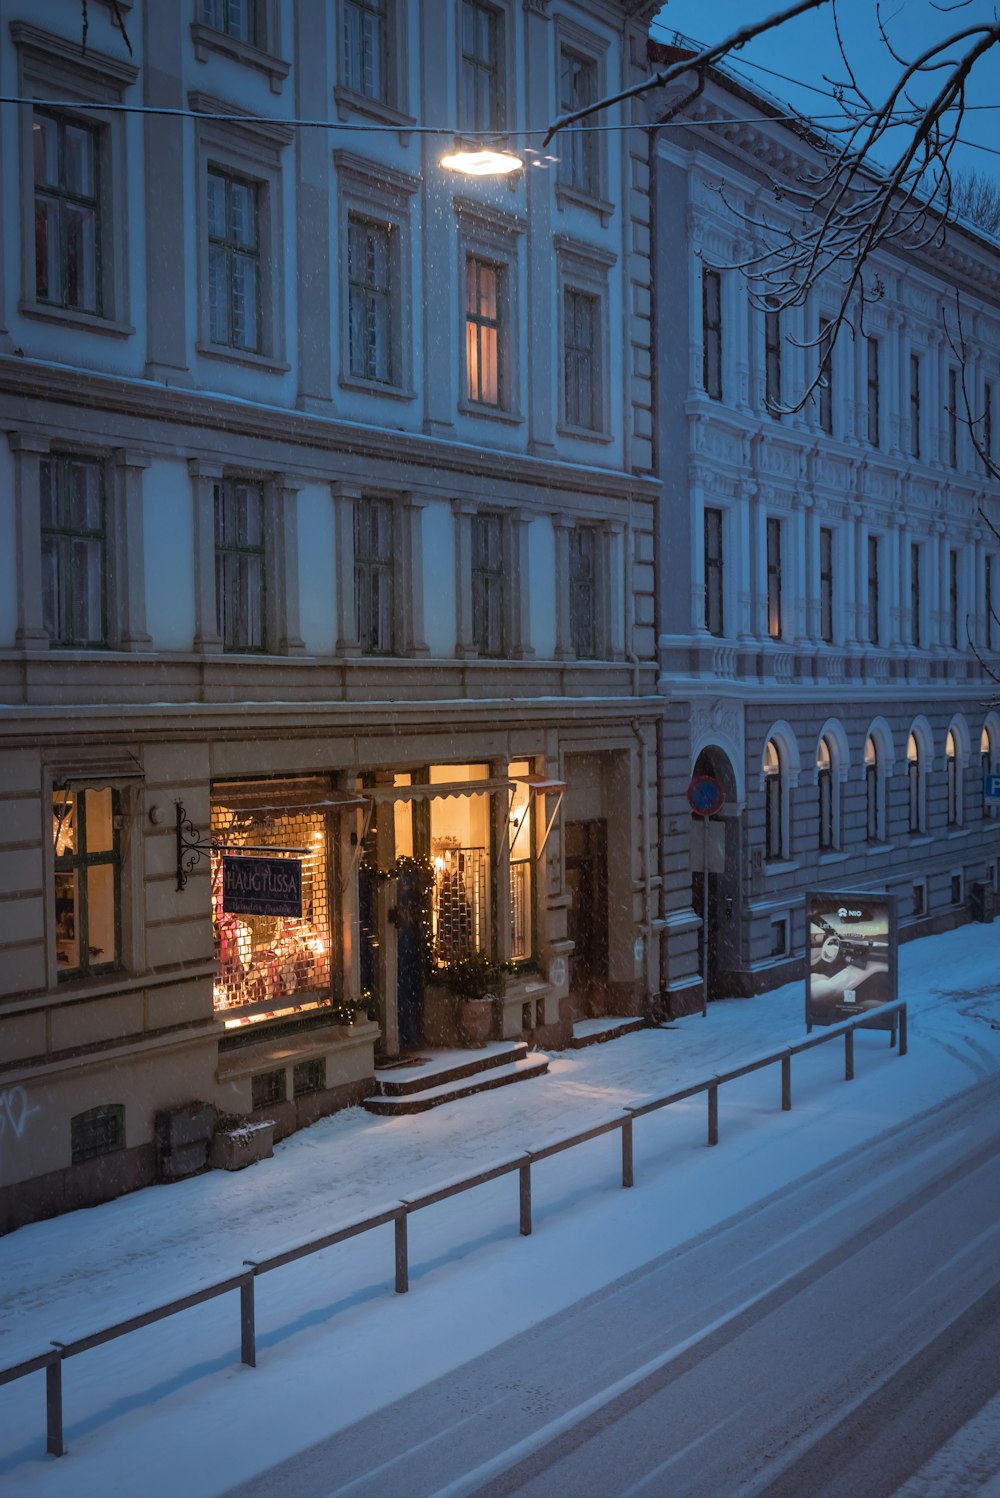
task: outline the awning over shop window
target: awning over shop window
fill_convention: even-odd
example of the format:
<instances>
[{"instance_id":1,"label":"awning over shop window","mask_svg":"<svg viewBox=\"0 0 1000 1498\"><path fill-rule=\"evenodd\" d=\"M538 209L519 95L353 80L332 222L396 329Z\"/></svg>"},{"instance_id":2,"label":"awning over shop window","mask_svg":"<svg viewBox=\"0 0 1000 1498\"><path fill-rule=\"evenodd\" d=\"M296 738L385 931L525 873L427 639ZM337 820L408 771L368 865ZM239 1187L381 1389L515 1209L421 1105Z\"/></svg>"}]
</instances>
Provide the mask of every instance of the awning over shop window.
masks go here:
<instances>
[{"instance_id":1,"label":"awning over shop window","mask_svg":"<svg viewBox=\"0 0 1000 1498\"><path fill-rule=\"evenodd\" d=\"M262 801L259 791L245 799L237 793L227 792L213 794L213 804L228 810L254 814L277 814L295 811L323 813L328 812L341 812L361 809L368 805L368 796L359 793L331 791L320 797L313 795L300 797L293 793L275 800Z\"/></svg>"},{"instance_id":2,"label":"awning over shop window","mask_svg":"<svg viewBox=\"0 0 1000 1498\"><path fill-rule=\"evenodd\" d=\"M422 799L470 796L510 790L510 781L505 777L499 778L449 782L426 783L396 786L388 785L374 787L362 793L375 802L405 802Z\"/></svg>"}]
</instances>

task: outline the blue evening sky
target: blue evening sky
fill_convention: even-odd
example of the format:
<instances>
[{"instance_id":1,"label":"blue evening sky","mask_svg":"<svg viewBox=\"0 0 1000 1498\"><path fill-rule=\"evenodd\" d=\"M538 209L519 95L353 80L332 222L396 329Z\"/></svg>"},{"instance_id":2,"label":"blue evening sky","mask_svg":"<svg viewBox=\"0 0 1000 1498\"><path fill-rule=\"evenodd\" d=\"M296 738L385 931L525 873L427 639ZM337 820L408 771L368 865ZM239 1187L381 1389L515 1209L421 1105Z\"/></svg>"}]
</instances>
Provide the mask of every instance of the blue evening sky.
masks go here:
<instances>
[{"instance_id":1,"label":"blue evening sky","mask_svg":"<svg viewBox=\"0 0 1000 1498\"><path fill-rule=\"evenodd\" d=\"M730 65L751 83L814 117L837 111L834 101L804 87L806 83L828 88L824 77L844 78L833 26L830 4L817 11L792 20L734 54ZM964 7L944 13L929 0L887 0L881 9L896 52L908 60L934 42L976 22L996 20L997 7L989 0L973 0ZM667 0L653 26L652 36L668 42L675 30L696 41L711 43L748 22L774 15L783 6L779 0ZM1000 178L1000 51L998 47L978 63L969 86L968 104L998 106L970 110L962 129L962 139L998 149L997 154L971 146L953 159L953 165L967 171L975 168ZM886 96L899 72L878 34L875 0L841 0L838 11L848 54L860 82L881 101ZM756 65L762 65L788 77L773 77Z\"/></svg>"}]
</instances>

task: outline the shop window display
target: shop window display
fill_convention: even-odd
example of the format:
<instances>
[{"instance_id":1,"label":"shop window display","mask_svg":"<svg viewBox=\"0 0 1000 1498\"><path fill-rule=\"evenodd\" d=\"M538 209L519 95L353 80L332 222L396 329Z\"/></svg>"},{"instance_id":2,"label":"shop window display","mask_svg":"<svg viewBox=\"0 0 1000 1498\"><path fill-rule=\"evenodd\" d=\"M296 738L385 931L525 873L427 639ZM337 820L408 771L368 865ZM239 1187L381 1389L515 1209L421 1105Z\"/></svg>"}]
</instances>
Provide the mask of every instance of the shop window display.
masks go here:
<instances>
[{"instance_id":1,"label":"shop window display","mask_svg":"<svg viewBox=\"0 0 1000 1498\"><path fill-rule=\"evenodd\" d=\"M434 878L432 888L432 937L434 961L440 965L453 963L474 953L491 951L489 863L490 837L490 797L485 794L436 798L430 802L430 839ZM429 780L482 779L489 773L486 766L432 766Z\"/></svg>"},{"instance_id":2,"label":"shop window display","mask_svg":"<svg viewBox=\"0 0 1000 1498\"><path fill-rule=\"evenodd\" d=\"M234 808L219 804L212 810L212 915L219 969L214 988L214 1007L229 1028L313 1009L331 1003L331 921L328 872L328 832L325 814L309 808L268 809ZM238 914L223 910L222 853L238 855L240 848L275 849L275 857L299 857L302 869L302 918ZM279 851L292 848L304 850L299 854Z\"/></svg>"}]
</instances>

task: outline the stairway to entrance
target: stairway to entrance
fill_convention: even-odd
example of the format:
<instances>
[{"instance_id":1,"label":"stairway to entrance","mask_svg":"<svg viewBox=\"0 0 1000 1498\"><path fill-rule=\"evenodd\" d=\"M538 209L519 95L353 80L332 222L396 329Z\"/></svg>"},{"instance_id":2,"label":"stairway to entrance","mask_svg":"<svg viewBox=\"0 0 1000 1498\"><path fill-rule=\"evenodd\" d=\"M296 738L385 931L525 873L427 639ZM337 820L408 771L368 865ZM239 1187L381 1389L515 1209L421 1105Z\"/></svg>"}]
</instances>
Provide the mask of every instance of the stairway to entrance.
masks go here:
<instances>
[{"instance_id":1,"label":"stairway to entrance","mask_svg":"<svg viewBox=\"0 0 1000 1498\"><path fill-rule=\"evenodd\" d=\"M548 1069L548 1056L538 1052L529 1052L526 1042L494 1042L479 1050L430 1050L386 1067L376 1067L373 1094L363 1100L362 1106L374 1115L391 1116L417 1113L460 1098L543 1075Z\"/></svg>"}]
</instances>

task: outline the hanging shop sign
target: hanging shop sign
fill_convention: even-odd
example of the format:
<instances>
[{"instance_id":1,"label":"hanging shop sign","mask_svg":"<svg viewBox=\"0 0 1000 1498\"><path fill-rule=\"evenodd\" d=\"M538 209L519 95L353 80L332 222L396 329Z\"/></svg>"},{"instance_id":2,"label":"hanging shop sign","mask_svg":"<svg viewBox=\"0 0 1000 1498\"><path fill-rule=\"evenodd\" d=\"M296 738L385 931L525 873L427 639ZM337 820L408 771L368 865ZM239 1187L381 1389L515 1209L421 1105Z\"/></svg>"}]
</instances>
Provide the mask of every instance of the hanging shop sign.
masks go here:
<instances>
[{"instance_id":1,"label":"hanging shop sign","mask_svg":"<svg viewBox=\"0 0 1000 1498\"><path fill-rule=\"evenodd\" d=\"M806 981L806 1025L833 1024L871 1010L871 1027L895 1030L897 1022L896 1012L880 1017L879 1008L897 999L897 937L895 896L882 892L814 892L806 895L809 960Z\"/></svg>"},{"instance_id":2,"label":"hanging shop sign","mask_svg":"<svg viewBox=\"0 0 1000 1498\"><path fill-rule=\"evenodd\" d=\"M270 858L223 854L222 859L222 907L225 913L302 919L302 861L296 858Z\"/></svg>"}]
</instances>

